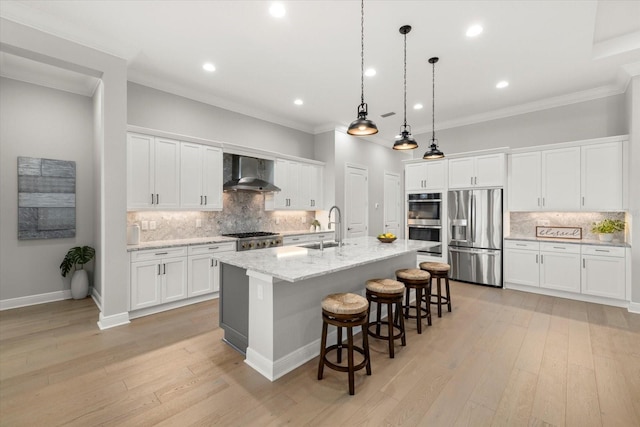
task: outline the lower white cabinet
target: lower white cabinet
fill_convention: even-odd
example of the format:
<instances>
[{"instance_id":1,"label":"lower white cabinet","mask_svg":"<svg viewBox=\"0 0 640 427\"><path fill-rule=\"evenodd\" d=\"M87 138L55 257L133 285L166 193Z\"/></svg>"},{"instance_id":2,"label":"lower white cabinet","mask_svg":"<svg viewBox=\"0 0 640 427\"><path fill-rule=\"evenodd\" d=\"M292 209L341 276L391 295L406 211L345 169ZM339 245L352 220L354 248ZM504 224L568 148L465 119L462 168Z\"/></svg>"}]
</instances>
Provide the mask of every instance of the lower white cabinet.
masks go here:
<instances>
[{"instance_id":1,"label":"lower white cabinet","mask_svg":"<svg viewBox=\"0 0 640 427\"><path fill-rule=\"evenodd\" d=\"M506 240L504 248L504 264L505 284L519 285L620 300L626 300L626 265L625 248L595 245Z\"/></svg>"},{"instance_id":2,"label":"lower white cabinet","mask_svg":"<svg viewBox=\"0 0 640 427\"><path fill-rule=\"evenodd\" d=\"M188 281L187 296L192 297L220 291L220 269L219 262L213 258L214 253L236 251L236 242L225 242L205 245L189 246L188 266Z\"/></svg>"},{"instance_id":3,"label":"lower white cabinet","mask_svg":"<svg viewBox=\"0 0 640 427\"><path fill-rule=\"evenodd\" d=\"M584 245L582 248L582 276L581 289L582 293L590 295L619 299L625 299L626 295L625 276L625 252L624 248L591 246Z\"/></svg>"},{"instance_id":4,"label":"lower white cabinet","mask_svg":"<svg viewBox=\"0 0 640 427\"><path fill-rule=\"evenodd\" d=\"M296 235L288 236L283 236L283 246L293 246L313 242L326 241L334 238L334 231L328 231L326 232L315 232L307 234Z\"/></svg>"},{"instance_id":5,"label":"lower white cabinet","mask_svg":"<svg viewBox=\"0 0 640 427\"><path fill-rule=\"evenodd\" d=\"M164 303L180 300L187 297L187 247L178 247L155 250L144 250L131 253L131 283L130 310L136 310Z\"/></svg>"}]
</instances>

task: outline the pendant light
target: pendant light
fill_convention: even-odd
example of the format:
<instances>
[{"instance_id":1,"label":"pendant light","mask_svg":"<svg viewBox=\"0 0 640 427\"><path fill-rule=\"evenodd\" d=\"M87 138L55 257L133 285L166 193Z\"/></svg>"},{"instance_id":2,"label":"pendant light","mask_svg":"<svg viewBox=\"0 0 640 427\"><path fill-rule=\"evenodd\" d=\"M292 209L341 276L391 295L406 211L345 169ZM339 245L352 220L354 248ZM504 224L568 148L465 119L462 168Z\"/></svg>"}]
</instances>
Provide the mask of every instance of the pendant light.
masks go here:
<instances>
[{"instance_id":1,"label":"pendant light","mask_svg":"<svg viewBox=\"0 0 640 427\"><path fill-rule=\"evenodd\" d=\"M376 124L372 121L367 119L368 109L367 105L364 101L364 0L361 0L361 102L357 109L358 117L356 120L351 123L347 131L348 134L356 136L367 136L379 133Z\"/></svg>"},{"instance_id":2,"label":"pendant light","mask_svg":"<svg viewBox=\"0 0 640 427\"><path fill-rule=\"evenodd\" d=\"M400 26L399 32L404 35L404 123L401 127L400 137L394 142L393 149L396 150L408 150L417 148L418 144L411 134L411 127L407 125L406 112L406 72L407 68L406 53L406 35L411 31L412 27L408 25Z\"/></svg>"},{"instance_id":3,"label":"pendant light","mask_svg":"<svg viewBox=\"0 0 640 427\"><path fill-rule=\"evenodd\" d=\"M436 159L440 159L445 157L444 153L438 149L437 139L435 137L435 65L439 59L438 57L431 57L428 61L432 66L432 91L433 95L432 100L432 135L431 144L428 151L424 154L423 159L429 160Z\"/></svg>"}]
</instances>

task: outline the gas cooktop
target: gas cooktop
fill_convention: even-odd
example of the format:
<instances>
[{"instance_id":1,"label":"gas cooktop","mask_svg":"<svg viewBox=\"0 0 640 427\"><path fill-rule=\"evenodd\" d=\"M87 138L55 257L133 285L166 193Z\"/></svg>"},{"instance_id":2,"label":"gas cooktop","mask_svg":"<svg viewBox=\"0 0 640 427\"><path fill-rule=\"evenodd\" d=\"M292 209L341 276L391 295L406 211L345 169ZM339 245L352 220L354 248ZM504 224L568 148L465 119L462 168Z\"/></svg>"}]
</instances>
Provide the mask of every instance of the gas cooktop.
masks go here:
<instances>
[{"instance_id":1,"label":"gas cooktop","mask_svg":"<svg viewBox=\"0 0 640 427\"><path fill-rule=\"evenodd\" d=\"M277 233L269 232L246 232L244 233L236 233L222 234L222 236L240 238L251 238L258 237L273 236L277 235Z\"/></svg>"},{"instance_id":2,"label":"gas cooktop","mask_svg":"<svg viewBox=\"0 0 640 427\"><path fill-rule=\"evenodd\" d=\"M283 240L281 235L271 232L249 232L247 233L235 233L223 234L223 236L237 238L237 251L242 251L255 249L259 249L283 245Z\"/></svg>"}]
</instances>

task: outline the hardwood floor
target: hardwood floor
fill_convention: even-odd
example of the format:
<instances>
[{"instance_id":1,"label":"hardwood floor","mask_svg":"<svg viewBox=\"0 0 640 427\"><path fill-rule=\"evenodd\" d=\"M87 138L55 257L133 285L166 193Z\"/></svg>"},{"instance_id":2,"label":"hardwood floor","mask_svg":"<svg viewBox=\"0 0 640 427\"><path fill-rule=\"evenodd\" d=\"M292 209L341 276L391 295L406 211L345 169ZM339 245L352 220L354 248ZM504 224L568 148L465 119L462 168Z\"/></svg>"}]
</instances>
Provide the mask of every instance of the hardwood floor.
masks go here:
<instances>
[{"instance_id":1,"label":"hardwood floor","mask_svg":"<svg viewBox=\"0 0 640 427\"><path fill-rule=\"evenodd\" d=\"M326 368L323 381L316 380L317 357L273 384L243 363L243 357L221 341L222 332L218 325L218 302L211 301L135 320L129 325L100 332L96 325L98 311L91 299L71 300L0 312L0 426L73 425L77 426L212 425L299 425L485 426L640 426L640 317L623 309L526 293L451 282L453 313L445 312L418 336L415 323L407 322L407 347L396 346L396 359L387 358L385 341L371 339L373 376L367 377L362 370L356 373L356 396L348 396L347 375Z\"/></svg>"}]
</instances>

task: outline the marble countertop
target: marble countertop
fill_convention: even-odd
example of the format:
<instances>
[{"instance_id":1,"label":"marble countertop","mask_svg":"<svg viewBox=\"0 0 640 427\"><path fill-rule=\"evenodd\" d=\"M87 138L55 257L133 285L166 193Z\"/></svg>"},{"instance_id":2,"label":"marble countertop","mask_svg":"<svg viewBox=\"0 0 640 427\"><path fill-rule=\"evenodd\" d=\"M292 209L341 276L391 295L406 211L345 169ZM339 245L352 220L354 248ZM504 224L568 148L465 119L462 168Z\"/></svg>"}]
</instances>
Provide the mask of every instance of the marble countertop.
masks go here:
<instances>
[{"instance_id":1,"label":"marble countertop","mask_svg":"<svg viewBox=\"0 0 640 427\"><path fill-rule=\"evenodd\" d=\"M428 242L399 239L392 243L381 243L374 237L362 237L344 240L346 245L341 248L336 247L326 248L322 251L298 246L290 246L235 253L231 252L215 254L214 257L221 262L268 275L285 281L294 282L343 270L413 252L434 245Z\"/></svg>"},{"instance_id":2,"label":"marble countertop","mask_svg":"<svg viewBox=\"0 0 640 427\"><path fill-rule=\"evenodd\" d=\"M504 238L506 240L518 240L527 241L548 242L568 244L583 244L603 246L618 247L631 247L630 243L623 242L616 240L609 242L604 242L599 240L587 239L565 239L543 238L538 238L534 236L525 236L511 235Z\"/></svg>"},{"instance_id":3,"label":"marble countertop","mask_svg":"<svg viewBox=\"0 0 640 427\"><path fill-rule=\"evenodd\" d=\"M206 237L182 239L168 240L144 242L137 245L127 245L127 252L150 249L157 249L174 247L195 245L217 243L236 241L236 238L221 236L214 236L212 237Z\"/></svg>"}]
</instances>

